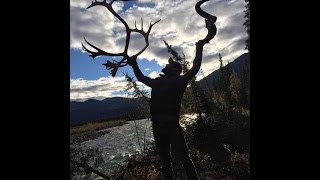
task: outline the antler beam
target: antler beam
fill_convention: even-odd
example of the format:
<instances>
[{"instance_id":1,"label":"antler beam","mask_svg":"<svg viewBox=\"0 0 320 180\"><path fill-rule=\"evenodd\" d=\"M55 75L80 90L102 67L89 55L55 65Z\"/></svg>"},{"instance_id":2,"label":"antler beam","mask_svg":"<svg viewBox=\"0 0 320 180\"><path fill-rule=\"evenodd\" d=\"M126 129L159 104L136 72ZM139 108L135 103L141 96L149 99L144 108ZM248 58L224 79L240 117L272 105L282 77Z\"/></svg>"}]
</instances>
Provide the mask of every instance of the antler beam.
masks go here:
<instances>
[{"instance_id":1,"label":"antler beam","mask_svg":"<svg viewBox=\"0 0 320 180\"><path fill-rule=\"evenodd\" d=\"M109 3L106 2L106 0L100 1L96 1L96 0L86 9L88 9L95 6L101 6L105 7L118 19L122 22L125 27L126 31L126 41L124 51L120 53L111 53L104 51L90 43L84 38L85 42L98 52L95 52L91 51L82 44L83 47L85 51L91 54L90 56L94 59L95 57L100 56L123 56L122 60L118 62L116 61L110 62L112 61L108 61L101 65L105 65L107 69L112 71L111 72L112 76L114 77L119 67L122 67L127 65L129 60L130 61L135 61L137 57L145 51L149 45L149 37L152 27L161 20L162 19L160 19L154 23L150 23L150 25L147 32L143 31L143 21L141 17L141 29L137 29L136 24L135 22L135 29L130 29L127 23L113 10L112 5L116 0L113 0ZM128 56L128 49L130 40L131 32L136 32L141 34L144 38L146 43L145 47L136 54L132 56ZM119 1L131 1L129 0L117 0ZM130 0L133 1L137 1L135 0Z\"/></svg>"},{"instance_id":2,"label":"antler beam","mask_svg":"<svg viewBox=\"0 0 320 180\"><path fill-rule=\"evenodd\" d=\"M88 49L82 44L82 46L85 50L86 51L90 53L92 54L88 56L90 56L94 59L96 56L100 56L104 55L109 56L123 56L123 53L110 53L106 52L95 46L90 43L84 38L85 42L95 49L96 50L98 51L96 52L91 51Z\"/></svg>"}]
</instances>

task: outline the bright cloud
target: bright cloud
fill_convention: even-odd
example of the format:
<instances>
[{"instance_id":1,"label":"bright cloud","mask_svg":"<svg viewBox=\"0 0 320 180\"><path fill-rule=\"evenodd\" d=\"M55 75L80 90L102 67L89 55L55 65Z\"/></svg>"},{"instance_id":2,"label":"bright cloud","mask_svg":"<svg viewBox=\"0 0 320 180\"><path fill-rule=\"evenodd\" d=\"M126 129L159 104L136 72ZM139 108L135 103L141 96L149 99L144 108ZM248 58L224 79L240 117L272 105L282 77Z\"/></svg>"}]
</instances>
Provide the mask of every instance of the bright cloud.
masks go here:
<instances>
[{"instance_id":1,"label":"bright cloud","mask_svg":"<svg viewBox=\"0 0 320 180\"><path fill-rule=\"evenodd\" d=\"M159 77L159 73L158 73L155 71L152 72L148 75L149 77L154 79L155 78Z\"/></svg>"},{"instance_id":2,"label":"bright cloud","mask_svg":"<svg viewBox=\"0 0 320 180\"><path fill-rule=\"evenodd\" d=\"M164 65L169 57L165 46L163 40L174 46L179 47L180 53L183 51L188 61L192 62L195 54L195 43L199 40L204 38L207 32L205 25L204 19L197 14L194 8L196 1L194 0L189 1L181 0L160 0L156 1L144 0L139 0L136 5L126 10L126 12L120 11L123 7L123 2L115 2L113 5L114 9L123 17L131 28L134 28L134 22L137 21L137 27L141 27L140 19L143 18L144 22L143 26L146 31L150 21L154 22L159 19L163 19L153 27L149 39L150 45L146 51L139 56L139 58L145 58L149 60L155 59L159 65ZM124 27L121 22L117 19L104 7L99 6L88 9L85 8L91 4L92 0L71 0L70 6L71 12L71 26L70 24L71 36L70 43L72 48L81 48L81 42L84 42L83 37L95 45L109 52L119 52L123 51L126 37ZM230 61L247 51L243 50L245 46L244 42L247 37L243 24L244 18L245 2L241 0L237 1L215 0L207 2L201 6L204 10L213 15L217 16L217 34L210 43L205 45L203 55L203 63L207 65L202 67L205 73L211 73L216 67L218 60L211 57L217 57L217 53L221 53L225 61ZM132 34L129 52L131 53L138 52L144 45L144 41L141 36Z\"/></svg>"},{"instance_id":3,"label":"bright cloud","mask_svg":"<svg viewBox=\"0 0 320 180\"><path fill-rule=\"evenodd\" d=\"M124 90L126 89L127 81L126 81L124 76L117 76L113 77L109 76L110 77L103 77L96 80L88 80L80 78L78 79L70 79L70 100L73 101L84 101L88 99L93 99L102 100L108 97L130 97L132 92L133 92L133 89L129 89L128 91ZM150 91L151 89L142 83L137 81L137 84L140 89L144 89L145 90ZM155 73L154 71L150 74Z\"/></svg>"},{"instance_id":4,"label":"bright cloud","mask_svg":"<svg viewBox=\"0 0 320 180\"><path fill-rule=\"evenodd\" d=\"M124 91L126 84L125 77L123 76L117 77L113 77L109 76L111 77L104 77L100 78L97 80L86 80L81 78L77 79L70 79L70 100L81 101L83 101L91 98L101 100L105 98L110 97L119 96L126 97L127 95Z\"/></svg>"}]
</instances>

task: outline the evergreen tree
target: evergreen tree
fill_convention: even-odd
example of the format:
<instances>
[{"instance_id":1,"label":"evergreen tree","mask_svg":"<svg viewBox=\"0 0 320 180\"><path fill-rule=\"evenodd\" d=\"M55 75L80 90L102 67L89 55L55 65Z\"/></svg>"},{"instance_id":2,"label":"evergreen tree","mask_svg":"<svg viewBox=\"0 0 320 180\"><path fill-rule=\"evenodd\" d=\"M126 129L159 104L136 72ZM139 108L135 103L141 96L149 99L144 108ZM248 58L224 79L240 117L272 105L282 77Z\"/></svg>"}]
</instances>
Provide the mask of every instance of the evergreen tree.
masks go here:
<instances>
[{"instance_id":1,"label":"evergreen tree","mask_svg":"<svg viewBox=\"0 0 320 180\"><path fill-rule=\"evenodd\" d=\"M242 91L244 104L246 108L249 108L250 104L250 55L249 55L247 59L246 58L244 68L243 72L244 72L242 80L243 84L243 88ZM245 0L246 4L245 16L244 16L246 20L245 21L243 24L245 27L246 31L248 35L248 39L246 41L246 48L250 54L250 51L250 0Z\"/></svg>"},{"instance_id":2,"label":"evergreen tree","mask_svg":"<svg viewBox=\"0 0 320 180\"><path fill-rule=\"evenodd\" d=\"M247 3L245 7L246 7L246 10L243 12L245 12L245 16L244 16L246 19L244 23L243 24L245 27L248 35L248 39L246 41L246 48L244 49L248 49L249 52L250 50L250 0L245 0L246 4Z\"/></svg>"},{"instance_id":3,"label":"evergreen tree","mask_svg":"<svg viewBox=\"0 0 320 180\"><path fill-rule=\"evenodd\" d=\"M247 59L246 58L245 63L243 69L243 75L242 80L243 84L242 95L243 93L242 97L245 99L243 99L244 105L246 108L249 108L250 104L250 54Z\"/></svg>"},{"instance_id":4,"label":"evergreen tree","mask_svg":"<svg viewBox=\"0 0 320 180\"><path fill-rule=\"evenodd\" d=\"M201 102L200 87L198 83L197 81L196 83L196 77L195 77L191 80L190 85L190 91L187 87L186 93L184 95L184 99L183 104L184 102L184 107L189 106L191 107L187 109L193 109L193 112L196 112L199 116L200 120L201 119L202 109L203 106ZM188 60L187 62L184 53L181 57L172 47L172 45L169 45L165 40L164 42L170 54L171 54L173 59L176 61L180 62L182 66L183 73L186 73L190 68L190 66ZM192 101L188 101L191 99L192 99Z\"/></svg>"},{"instance_id":5,"label":"evergreen tree","mask_svg":"<svg viewBox=\"0 0 320 180\"><path fill-rule=\"evenodd\" d=\"M242 83L240 79L238 78L237 74L233 71L231 75L230 76L230 84L229 88L231 95L230 93L231 99L231 105L235 106L236 107L241 107L242 104L243 106L243 99L242 95L243 95L241 92L243 88L242 87Z\"/></svg>"},{"instance_id":6,"label":"evergreen tree","mask_svg":"<svg viewBox=\"0 0 320 180\"><path fill-rule=\"evenodd\" d=\"M225 66L224 67L223 62L221 54L219 53L220 71L220 76L218 77L218 81L216 82L217 86L217 89L219 93L226 93L227 96L230 97L230 92L229 88L230 84L230 77L232 73L232 69L230 65L231 64L229 64ZM230 102L229 100L228 103Z\"/></svg>"}]
</instances>

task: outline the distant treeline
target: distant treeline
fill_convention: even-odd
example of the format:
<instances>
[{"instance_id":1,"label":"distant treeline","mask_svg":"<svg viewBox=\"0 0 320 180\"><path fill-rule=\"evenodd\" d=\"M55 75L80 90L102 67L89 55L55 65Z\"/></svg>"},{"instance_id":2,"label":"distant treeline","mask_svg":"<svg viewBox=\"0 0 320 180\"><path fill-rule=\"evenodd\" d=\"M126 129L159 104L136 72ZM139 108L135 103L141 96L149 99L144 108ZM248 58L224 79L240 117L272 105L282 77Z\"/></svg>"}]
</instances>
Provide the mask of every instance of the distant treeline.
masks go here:
<instances>
[{"instance_id":1,"label":"distant treeline","mask_svg":"<svg viewBox=\"0 0 320 180\"><path fill-rule=\"evenodd\" d=\"M84 122L80 122L76 124L70 126L73 127L71 128L76 127L86 125L90 123L95 123L99 122L112 121L122 120L129 121L141 119L149 118L148 115L144 114L141 113L139 109L138 111L128 113L128 114L118 116L107 118L105 118L94 120Z\"/></svg>"}]
</instances>

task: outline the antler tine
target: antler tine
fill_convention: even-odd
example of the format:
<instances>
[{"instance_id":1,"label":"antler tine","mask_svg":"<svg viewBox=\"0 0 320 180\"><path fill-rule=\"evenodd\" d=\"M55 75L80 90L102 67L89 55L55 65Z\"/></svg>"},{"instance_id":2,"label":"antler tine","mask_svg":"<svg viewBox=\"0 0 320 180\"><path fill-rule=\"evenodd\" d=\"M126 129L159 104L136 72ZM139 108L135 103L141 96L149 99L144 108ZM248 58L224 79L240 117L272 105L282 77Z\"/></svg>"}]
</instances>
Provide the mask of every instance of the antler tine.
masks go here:
<instances>
[{"instance_id":1,"label":"antler tine","mask_svg":"<svg viewBox=\"0 0 320 180\"><path fill-rule=\"evenodd\" d=\"M100 5L103 6L109 5L106 1L106 0L101 1L101 2L96 0L91 2L93 3L87 7L87 9L91 8L91 7Z\"/></svg>"},{"instance_id":2,"label":"antler tine","mask_svg":"<svg viewBox=\"0 0 320 180\"><path fill-rule=\"evenodd\" d=\"M103 65L107 68L105 69L111 70L110 74L114 77L115 76L118 69L120 67L126 66L127 63L123 64L122 64L125 59L124 57L120 62L118 62L114 60L111 60L114 62L112 62L109 60L105 61L107 62L102 64Z\"/></svg>"},{"instance_id":3,"label":"antler tine","mask_svg":"<svg viewBox=\"0 0 320 180\"><path fill-rule=\"evenodd\" d=\"M118 61L115 68L110 68L111 70L110 74L114 77L116 74L119 67L123 67L127 65L126 61L125 64L121 64L128 58L124 57L123 57L121 61L119 63Z\"/></svg>"},{"instance_id":4,"label":"antler tine","mask_svg":"<svg viewBox=\"0 0 320 180\"><path fill-rule=\"evenodd\" d=\"M86 52L90 53L92 54L88 56L90 56L94 59L97 55L96 54L95 56L96 52L93 52L88 49L87 49L81 42L82 46Z\"/></svg>"},{"instance_id":5,"label":"antler tine","mask_svg":"<svg viewBox=\"0 0 320 180\"><path fill-rule=\"evenodd\" d=\"M146 39L148 37L151 30L152 26L159 22L161 19L160 19L154 23L151 23L150 21L150 25L148 31L144 32L146 31L143 31L143 20L142 21L142 26L141 24L142 28L142 29L137 29L136 24L136 20L135 23L135 29L130 29L131 32L137 32L144 36Z\"/></svg>"},{"instance_id":6,"label":"antler tine","mask_svg":"<svg viewBox=\"0 0 320 180\"><path fill-rule=\"evenodd\" d=\"M137 0L113 0L109 3L111 4L116 1L139 1Z\"/></svg>"},{"instance_id":7,"label":"antler tine","mask_svg":"<svg viewBox=\"0 0 320 180\"><path fill-rule=\"evenodd\" d=\"M154 25L160 21L162 20L160 19L155 22L153 23L150 22L150 24L149 28L147 32L149 34L153 25Z\"/></svg>"},{"instance_id":8,"label":"antler tine","mask_svg":"<svg viewBox=\"0 0 320 180\"><path fill-rule=\"evenodd\" d=\"M143 19L141 17L141 29L143 32Z\"/></svg>"},{"instance_id":9,"label":"antler tine","mask_svg":"<svg viewBox=\"0 0 320 180\"><path fill-rule=\"evenodd\" d=\"M85 51L90 53L92 54L88 56L90 56L94 59L97 56L105 55L110 56L123 56L123 53L110 53L106 52L95 46L90 43L84 38L85 42L90 45L90 46L96 50L98 51L96 52L91 51L88 49L81 43L83 48L85 49Z\"/></svg>"},{"instance_id":10,"label":"antler tine","mask_svg":"<svg viewBox=\"0 0 320 180\"><path fill-rule=\"evenodd\" d=\"M142 30L136 30L136 32L138 32L142 35L144 36L146 45L145 46L144 48L135 55L136 57L140 55L141 53L145 51L145 49L149 46L149 42L148 38L149 40L149 35L151 31L153 25L154 25L160 21L162 19L160 19L154 23L150 23L150 24L149 28L147 32L145 32Z\"/></svg>"}]
</instances>

